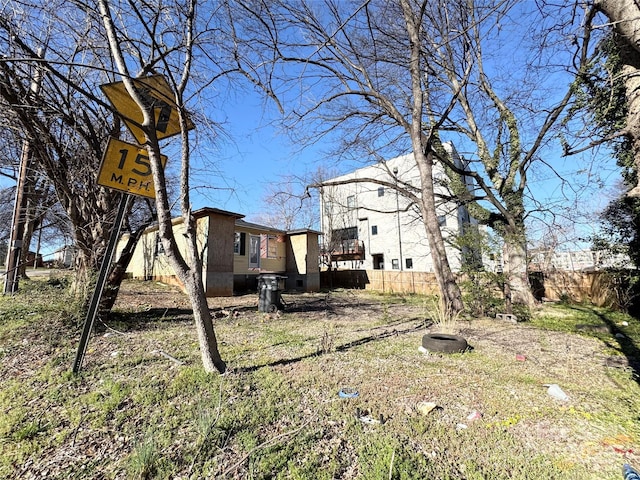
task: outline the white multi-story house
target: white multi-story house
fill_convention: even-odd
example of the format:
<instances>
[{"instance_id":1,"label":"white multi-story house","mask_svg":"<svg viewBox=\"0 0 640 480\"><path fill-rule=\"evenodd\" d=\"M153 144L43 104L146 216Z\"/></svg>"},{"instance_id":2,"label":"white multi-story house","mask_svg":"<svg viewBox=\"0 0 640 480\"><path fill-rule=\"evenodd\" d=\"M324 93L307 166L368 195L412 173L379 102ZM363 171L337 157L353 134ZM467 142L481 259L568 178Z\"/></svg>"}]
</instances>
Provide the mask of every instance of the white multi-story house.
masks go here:
<instances>
[{"instance_id":1,"label":"white multi-story house","mask_svg":"<svg viewBox=\"0 0 640 480\"><path fill-rule=\"evenodd\" d=\"M356 170L348 174L325 180L320 190L321 228L324 238L322 251L324 264L341 269L357 269L410 270L425 272L433 271L433 263L424 226L418 206L402 193L403 188L419 196L421 183L418 168L411 153ZM466 225L478 225L470 216L468 210L454 201L441 201L437 208L438 217L447 248L447 256L453 271L459 271L461 264L461 253L453 244L454 238L458 236ZM436 194L450 195L444 166L436 163L433 170ZM445 149L460 168L464 165L451 144L444 144ZM465 182L470 189L470 178Z\"/></svg>"}]
</instances>

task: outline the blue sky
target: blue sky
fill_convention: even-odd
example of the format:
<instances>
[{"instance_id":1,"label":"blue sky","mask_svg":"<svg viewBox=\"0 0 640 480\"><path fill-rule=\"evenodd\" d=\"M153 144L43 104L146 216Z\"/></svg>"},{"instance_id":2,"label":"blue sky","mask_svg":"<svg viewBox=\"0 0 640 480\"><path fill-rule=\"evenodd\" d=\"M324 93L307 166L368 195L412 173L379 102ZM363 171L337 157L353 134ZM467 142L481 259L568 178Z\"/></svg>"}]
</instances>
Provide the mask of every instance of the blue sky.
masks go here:
<instances>
[{"instance_id":1,"label":"blue sky","mask_svg":"<svg viewBox=\"0 0 640 480\"><path fill-rule=\"evenodd\" d=\"M209 170L202 172L197 168L193 178L193 186L206 184L213 188L196 188L192 193L192 202L194 209L208 206L229 210L246 215L247 219L258 216L269 208L264 201L268 183L278 184L290 176L304 177L306 173L314 171L322 163L327 161L324 151L330 147L329 141L304 148L300 145L293 144L287 135L276 125L280 115L273 103L264 103L258 93L245 95L239 99L230 99L216 107L217 111L213 117L221 121L228 137L222 139L205 154L207 163L214 164L214 173Z\"/></svg>"},{"instance_id":2,"label":"blue sky","mask_svg":"<svg viewBox=\"0 0 640 480\"><path fill-rule=\"evenodd\" d=\"M248 89L228 96L222 103L211 106L214 111L209 113L212 118L223 123L227 135L213 145L201 145L196 156L200 160L194 169L192 197L192 204L195 209L207 206L220 208L244 214L250 220L269 210L269 205L263 202L267 184L281 182L288 176L304 176L322 164L335 169L335 163L325 157L324 152L332 148L331 139L321 140L313 146L303 150L300 145L292 145L288 137L272 125L279 115L275 105L264 101L257 92ZM579 157L562 158L556 141L553 147L547 150L545 159L564 177L573 179L575 184L587 180L588 176L602 175L607 186L614 183L619 177L614 166L603 150L597 167L589 167L590 152ZM529 177L529 184L534 196L539 199L561 198L560 180L547 173ZM493 54L501 60L496 71L515 84L517 75L511 67L518 60L517 49L511 44L503 44L499 47L509 53ZM584 197L580 206L592 213L605 205L609 197L606 188L596 189ZM528 31L514 23L511 28L527 39ZM504 38L514 43L512 32L505 27ZM11 181L0 177L0 187L12 185ZM177 157L172 158L168 151L170 164L177 165ZM465 146L455 145L464 154ZM341 172L347 171L348 167L342 163ZM560 80L558 92L565 87ZM539 230L529 230L533 237ZM524 4L533 9L534 4ZM574 218L579 218L577 209ZM451 140L443 135L443 140Z\"/></svg>"},{"instance_id":3,"label":"blue sky","mask_svg":"<svg viewBox=\"0 0 640 480\"><path fill-rule=\"evenodd\" d=\"M267 183L280 183L288 176L294 175L303 176L322 164L334 166L324 153L332 147L330 138L306 149L291 143L290 139L272 124L280 115L272 104L264 104L259 94L246 94L240 98L227 100L224 104L218 106L214 117L223 122L227 137L222 139L215 147L200 153L208 159L205 167L196 166L193 177L192 204L194 208L215 207L243 214L249 220L257 218L270 208L264 201ZM604 159L593 172L585 168L583 173L577 174L577 170L583 170L582 160L573 157L562 158L557 150L549 149L554 166L564 177L586 180L589 175L602 175L607 186L584 198L585 211L595 212L605 206L609 198L607 188L620 178L617 170L610 160L606 160L606 151L601 155ZM550 173L539 177L531 177L528 183L538 198L558 198L561 194L560 181ZM0 187L7 187L15 183L0 176ZM168 161L177 165L177 159L170 156ZM534 237L538 230L534 228L528 232ZM582 156L586 159L592 154L588 153ZM579 227L588 228L588 224ZM576 210L576 221L579 214Z\"/></svg>"}]
</instances>

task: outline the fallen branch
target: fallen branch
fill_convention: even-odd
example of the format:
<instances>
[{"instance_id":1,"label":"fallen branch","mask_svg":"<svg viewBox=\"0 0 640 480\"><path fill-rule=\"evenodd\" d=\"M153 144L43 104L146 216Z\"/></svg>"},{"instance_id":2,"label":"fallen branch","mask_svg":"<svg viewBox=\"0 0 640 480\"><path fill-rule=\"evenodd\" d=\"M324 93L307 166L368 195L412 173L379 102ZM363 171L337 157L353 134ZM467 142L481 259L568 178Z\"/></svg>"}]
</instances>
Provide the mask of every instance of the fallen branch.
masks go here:
<instances>
[{"instance_id":1,"label":"fallen branch","mask_svg":"<svg viewBox=\"0 0 640 480\"><path fill-rule=\"evenodd\" d=\"M184 362L172 356L161 350L156 349L152 351L152 353L156 353L163 356L168 359L173 361L179 365L184 365Z\"/></svg>"}]
</instances>

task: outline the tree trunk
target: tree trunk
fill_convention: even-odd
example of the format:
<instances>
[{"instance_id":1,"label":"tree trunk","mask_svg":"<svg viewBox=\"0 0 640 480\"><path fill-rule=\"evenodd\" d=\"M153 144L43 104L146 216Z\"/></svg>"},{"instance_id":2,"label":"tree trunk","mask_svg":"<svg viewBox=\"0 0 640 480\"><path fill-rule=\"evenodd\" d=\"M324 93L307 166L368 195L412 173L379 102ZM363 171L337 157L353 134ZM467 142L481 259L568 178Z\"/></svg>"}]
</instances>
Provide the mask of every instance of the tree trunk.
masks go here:
<instances>
[{"instance_id":1,"label":"tree trunk","mask_svg":"<svg viewBox=\"0 0 640 480\"><path fill-rule=\"evenodd\" d=\"M26 176L23 195L25 196L26 200L25 204L26 208L21 214L23 217L24 227L22 239L22 246L17 273L19 278L27 279L27 260L29 253L32 239L34 233L41 223L41 219L37 215L37 205L39 200L36 191L34 175L30 170Z\"/></svg>"},{"instance_id":2,"label":"tree trunk","mask_svg":"<svg viewBox=\"0 0 640 480\"><path fill-rule=\"evenodd\" d=\"M31 214L31 205L27 210L23 236L22 239L22 251L21 249L17 275L23 279L28 279L27 268L27 260L35 227L35 222L36 223Z\"/></svg>"},{"instance_id":3,"label":"tree trunk","mask_svg":"<svg viewBox=\"0 0 640 480\"><path fill-rule=\"evenodd\" d=\"M505 300L507 309L507 313L513 313L510 311L512 304L526 305L528 307L532 307L535 303L535 299L532 292L528 276L528 267L526 241L524 235L506 235L504 239L503 257L505 281L508 288L505 292Z\"/></svg>"},{"instance_id":4,"label":"tree trunk","mask_svg":"<svg viewBox=\"0 0 640 480\"><path fill-rule=\"evenodd\" d=\"M197 235L195 222L185 219L186 233L186 254L190 261L188 265L178 248L173 233L173 228L169 208L162 210L158 207L159 235L164 247L168 262L177 276L183 284L192 306L195 324L198 336L203 367L208 373L216 370L220 373L226 372L226 364L222 359L219 352L211 314L209 310L202 278L202 262L198 253L195 239ZM149 156L151 161L158 161L159 169L159 157L149 148ZM164 178L155 173L154 178L156 184L164 185ZM166 196L166 189L161 192L157 191L159 196ZM157 205L160 199L156 199Z\"/></svg>"},{"instance_id":5,"label":"tree trunk","mask_svg":"<svg viewBox=\"0 0 640 480\"><path fill-rule=\"evenodd\" d=\"M218 349L216 336L214 330L212 317L204 293L204 286L202 283L202 276L198 273L191 271L185 279L184 286L192 305L194 318L198 335L202 363L205 371L212 372L216 370L220 373L226 372L226 364L222 359Z\"/></svg>"},{"instance_id":6,"label":"tree trunk","mask_svg":"<svg viewBox=\"0 0 640 480\"><path fill-rule=\"evenodd\" d=\"M135 249L146 228L150 225L152 220L149 220L138 227L138 228L129 238L118 259L113 266L108 277L101 299L99 311L103 314L110 312L117 298L121 284L125 277L127 268L135 251Z\"/></svg>"},{"instance_id":7,"label":"tree trunk","mask_svg":"<svg viewBox=\"0 0 640 480\"><path fill-rule=\"evenodd\" d=\"M620 45L620 56L623 66L621 70L624 81L628 109L626 123L627 136L630 138L634 157L634 162L637 170L640 171L640 78L639 74L640 70L640 55L638 51L629 47L628 45ZM636 185L628 194L632 196L640 197L640 186Z\"/></svg>"},{"instance_id":8,"label":"tree trunk","mask_svg":"<svg viewBox=\"0 0 640 480\"><path fill-rule=\"evenodd\" d=\"M421 178L422 193L421 200L421 211L434 268L435 274L441 295L444 308L447 315L453 315L464 310L461 292L448 262L445 245L442 235L437 216L433 180L433 157L431 153L424 155L419 150L414 152L414 156L419 167Z\"/></svg>"},{"instance_id":9,"label":"tree trunk","mask_svg":"<svg viewBox=\"0 0 640 480\"><path fill-rule=\"evenodd\" d=\"M71 291L76 297L84 299L84 311L88 308L90 301L90 285L95 277L96 271L93 267L93 261L83 249L76 249L73 261L74 261L74 274L73 281L71 285Z\"/></svg>"},{"instance_id":10,"label":"tree trunk","mask_svg":"<svg viewBox=\"0 0 640 480\"><path fill-rule=\"evenodd\" d=\"M441 296L441 300L447 316L457 314L464 309L461 292L452 273L446 254L444 242L437 217L434 185L433 180L433 155L431 144L432 136L436 134L432 131L426 134L423 130L423 118L425 106L425 94L423 90L422 76L424 71L421 59L421 42L420 38L422 19L414 13L410 2L403 0L401 6L405 20L410 43L409 59L412 95L411 123L404 125L411 138L414 158L420 173L421 181L421 196L420 207L426 232L435 273Z\"/></svg>"},{"instance_id":11,"label":"tree trunk","mask_svg":"<svg viewBox=\"0 0 640 480\"><path fill-rule=\"evenodd\" d=\"M598 0L595 4L609 19L614 26L614 30L619 37L621 61L623 65L622 76L624 80L628 110L626 124L626 135L631 140L636 167L640 172L640 78L638 74L640 70L640 7L638 3L632 0ZM640 196L640 186L636 185L627 195L633 196Z\"/></svg>"}]
</instances>

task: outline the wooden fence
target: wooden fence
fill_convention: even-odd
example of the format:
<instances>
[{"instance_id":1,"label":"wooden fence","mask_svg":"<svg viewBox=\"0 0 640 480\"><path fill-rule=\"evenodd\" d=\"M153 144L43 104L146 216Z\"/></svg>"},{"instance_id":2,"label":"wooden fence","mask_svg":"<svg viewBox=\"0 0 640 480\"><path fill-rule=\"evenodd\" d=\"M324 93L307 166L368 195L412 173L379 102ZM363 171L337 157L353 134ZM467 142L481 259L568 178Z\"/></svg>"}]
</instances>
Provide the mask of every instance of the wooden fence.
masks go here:
<instances>
[{"instance_id":1,"label":"wooden fence","mask_svg":"<svg viewBox=\"0 0 640 480\"><path fill-rule=\"evenodd\" d=\"M531 275L533 282L540 279L543 288L541 297L551 300L558 300L565 299L576 302L588 302L598 306L611 306L616 305L619 301L619 292L615 287L612 277L608 272L582 272L554 271L556 272L543 273L539 272Z\"/></svg>"},{"instance_id":2,"label":"wooden fence","mask_svg":"<svg viewBox=\"0 0 640 480\"><path fill-rule=\"evenodd\" d=\"M429 295L438 294L438 287L434 273L423 272L376 270L336 270L321 272L321 288L346 288L363 289L388 293L418 294Z\"/></svg>"},{"instance_id":3,"label":"wooden fence","mask_svg":"<svg viewBox=\"0 0 640 480\"><path fill-rule=\"evenodd\" d=\"M599 306L609 306L616 305L619 300L616 290L612 284L611 276L605 272L556 272L546 273L537 272L531 275L532 286L536 297L555 301L563 299L578 302L589 302ZM387 293L418 294L429 295L438 294L438 287L434 273L424 272L377 270L336 270L321 272L321 288L344 288L363 289Z\"/></svg>"}]
</instances>

